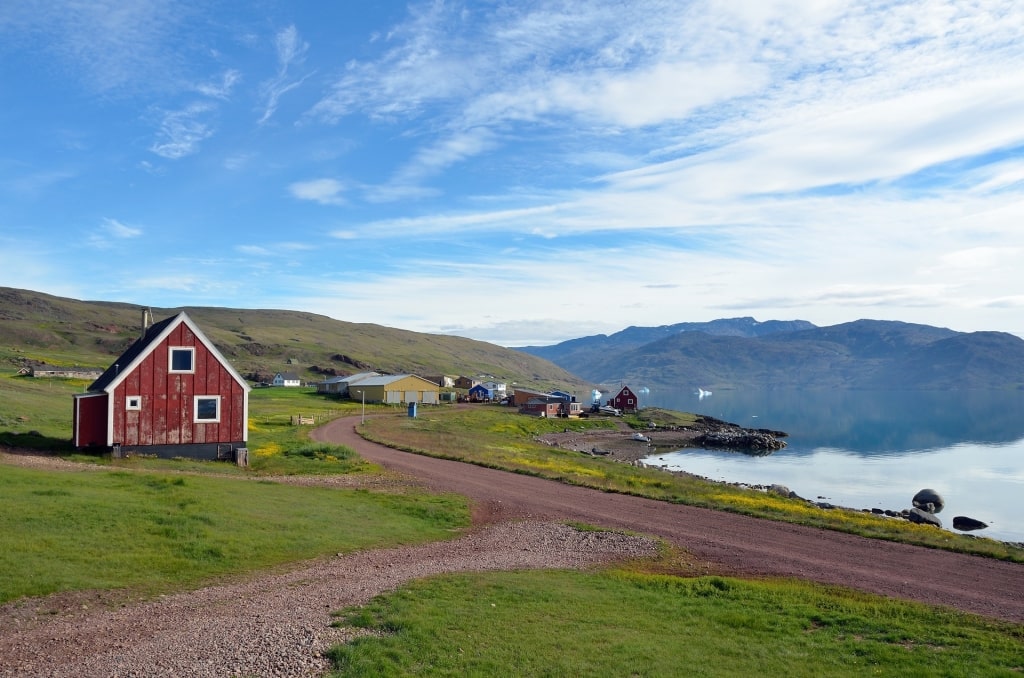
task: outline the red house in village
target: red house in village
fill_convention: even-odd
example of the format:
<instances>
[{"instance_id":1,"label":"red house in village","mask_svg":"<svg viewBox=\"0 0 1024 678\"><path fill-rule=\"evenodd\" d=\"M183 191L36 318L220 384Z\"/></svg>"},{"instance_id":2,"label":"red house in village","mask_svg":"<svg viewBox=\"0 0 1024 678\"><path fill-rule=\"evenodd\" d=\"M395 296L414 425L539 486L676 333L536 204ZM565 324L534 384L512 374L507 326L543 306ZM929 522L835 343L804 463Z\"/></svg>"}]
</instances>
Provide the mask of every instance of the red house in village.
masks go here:
<instances>
[{"instance_id":1,"label":"red house in village","mask_svg":"<svg viewBox=\"0 0 1024 678\"><path fill-rule=\"evenodd\" d=\"M624 412L636 412L639 408L639 400L637 395L627 386L623 386L619 393L607 401L607 404Z\"/></svg>"},{"instance_id":2,"label":"red house in village","mask_svg":"<svg viewBox=\"0 0 1024 678\"><path fill-rule=\"evenodd\" d=\"M242 460L246 453L249 385L231 366L185 312L147 327L148 311L143 313L143 335L83 393L74 395L73 440L74 447L109 449L117 456L134 452L166 457Z\"/></svg>"}]
</instances>

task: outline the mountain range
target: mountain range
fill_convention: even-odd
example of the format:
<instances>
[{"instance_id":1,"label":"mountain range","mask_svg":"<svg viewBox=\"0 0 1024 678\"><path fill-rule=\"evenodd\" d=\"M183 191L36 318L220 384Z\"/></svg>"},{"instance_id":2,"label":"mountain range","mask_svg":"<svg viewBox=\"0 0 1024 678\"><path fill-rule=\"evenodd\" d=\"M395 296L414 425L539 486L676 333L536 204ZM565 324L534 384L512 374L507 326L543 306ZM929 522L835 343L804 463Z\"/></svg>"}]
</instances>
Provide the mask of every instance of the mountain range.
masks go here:
<instances>
[{"instance_id":1,"label":"mountain range","mask_svg":"<svg viewBox=\"0 0 1024 678\"><path fill-rule=\"evenodd\" d=\"M895 321L861 320L821 328L803 320L759 322L751 317L649 327L631 327L610 335L597 335L570 340L555 345L519 347L521 351L544 358L589 381L601 384L623 383L667 387L697 387L705 390L743 388L776 389L854 389L927 390L1024 388L1024 339L1002 332L963 333L944 328Z\"/></svg>"}]
</instances>

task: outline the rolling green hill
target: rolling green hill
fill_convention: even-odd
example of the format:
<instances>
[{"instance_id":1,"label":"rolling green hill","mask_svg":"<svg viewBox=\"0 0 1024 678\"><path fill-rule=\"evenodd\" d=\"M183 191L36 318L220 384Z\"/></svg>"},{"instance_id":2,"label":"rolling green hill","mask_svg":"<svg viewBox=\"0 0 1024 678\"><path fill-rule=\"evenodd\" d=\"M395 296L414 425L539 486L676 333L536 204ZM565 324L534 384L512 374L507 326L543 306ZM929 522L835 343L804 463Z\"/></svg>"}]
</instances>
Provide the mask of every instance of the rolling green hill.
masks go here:
<instances>
[{"instance_id":1,"label":"rolling green hill","mask_svg":"<svg viewBox=\"0 0 1024 678\"><path fill-rule=\"evenodd\" d=\"M307 380L318 381L329 375L371 370L389 374L410 373L422 376L449 375L490 375L500 381L544 389L588 390L590 384L544 359L499 346L460 337L420 333L370 324L350 323L315 314L283 310L257 310L203 307L187 307L171 309L151 308L156 322L184 309L240 373L256 382L282 371L294 371ZM20 289L0 288L0 361L14 368L34 362L65 366L106 367L140 335L143 307L124 303L73 300Z\"/></svg>"}]
</instances>

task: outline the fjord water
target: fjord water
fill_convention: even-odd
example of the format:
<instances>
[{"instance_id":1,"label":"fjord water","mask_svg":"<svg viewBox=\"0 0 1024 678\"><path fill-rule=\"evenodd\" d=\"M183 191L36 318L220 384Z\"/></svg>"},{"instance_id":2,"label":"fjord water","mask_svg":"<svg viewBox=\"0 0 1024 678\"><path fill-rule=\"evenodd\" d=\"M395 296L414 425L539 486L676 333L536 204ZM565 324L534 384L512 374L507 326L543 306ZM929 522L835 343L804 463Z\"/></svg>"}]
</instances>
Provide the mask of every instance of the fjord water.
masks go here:
<instances>
[{"instance_id":1,"label":"fjord water","mask_svg":"<svg viewBox=\"0 0 1024 678\"><path fill-rule=\"evenodd\" d=\"M659 450L645 461L721 481L765 485L778 482L805 498L858 509L877 508L899 510L912 507L912 496L925 487L939 491L947 505L938 516L951 531L953 516L965 515L989 523L989 527L972 534L1008 541L1024 542L1024 391L901 392L897 391L717 391L701 398L695 389L664 390L652 387L640 404L708 415L746 427L786 431L787 448L763 457L705 449Z\"/></svg>"}]
</instances>

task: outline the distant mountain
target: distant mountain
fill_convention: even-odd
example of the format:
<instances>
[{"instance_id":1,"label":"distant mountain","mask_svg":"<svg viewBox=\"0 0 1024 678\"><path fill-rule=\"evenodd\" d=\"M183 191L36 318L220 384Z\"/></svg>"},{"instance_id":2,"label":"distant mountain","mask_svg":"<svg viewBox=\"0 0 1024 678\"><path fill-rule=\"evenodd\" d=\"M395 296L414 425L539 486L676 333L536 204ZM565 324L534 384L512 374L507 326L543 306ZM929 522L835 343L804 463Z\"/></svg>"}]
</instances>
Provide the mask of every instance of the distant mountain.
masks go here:
<instances>
[{"instance_id":1,"label":"distant mountain","mask_svg":"<svg viewBox=\"0 0 1024 678\"><path fill-rule=\"evenodd\" d=\"M640 327L632 326L611 335L601 334L570 340L551 346L528 346L517 349L548 360L575 374L582 375L587 373L594 360L608 354L615 355L625 353L663 339L671 338L684 333L701 333L714 336L752 338L816 328L814 324L801 320L760 322L751 317L713 320L709 322L687 322L655 327Z\"/></svg>"},{"instance_id":2,"label":"distant mountain","mask_svg":"<svg viewBox=\"0 0 1024 678\"><path fill-rule=\"evenodd\" d=\"M630 328L620 333L572 340L554 346L520 349L546 358L585 379L598 383L625 383L677 387L700 387L706 389L750 388L930 389L1024 388L1024 340L1009 334L992 332L959 333L949 329L892 321L863 320L822 328L803 321L758 323L748 318L737 319L649 328ZM640 343L645 337L656 337L647 343ZM706 329L689 329L701 325Z\"/></svg>"},{"instance_id":3,"label":"distant mountain","mask_svg":"<svg viewBox=\"0 0 1024 678\"><path fill-rule=\"evenodd\" d=\"M271 377L277 372L292 371L309 380L321 380L327 376L373 370L385 373L413 373L421 376L458 375L491 375L496 379L541 389L585 390L592 386L544 359L488 343L455 336L427 334L370 324L350 323L315 314L283 310L258 310L204 307L189 307L173 309L151 309L157 321L185 309L239 372L253 379ZM0 287L0 362L10 368L32 363L105 368L140 335L143 306L103 301L79 301L26 290Z\"/></svg>"}]
</instances>

